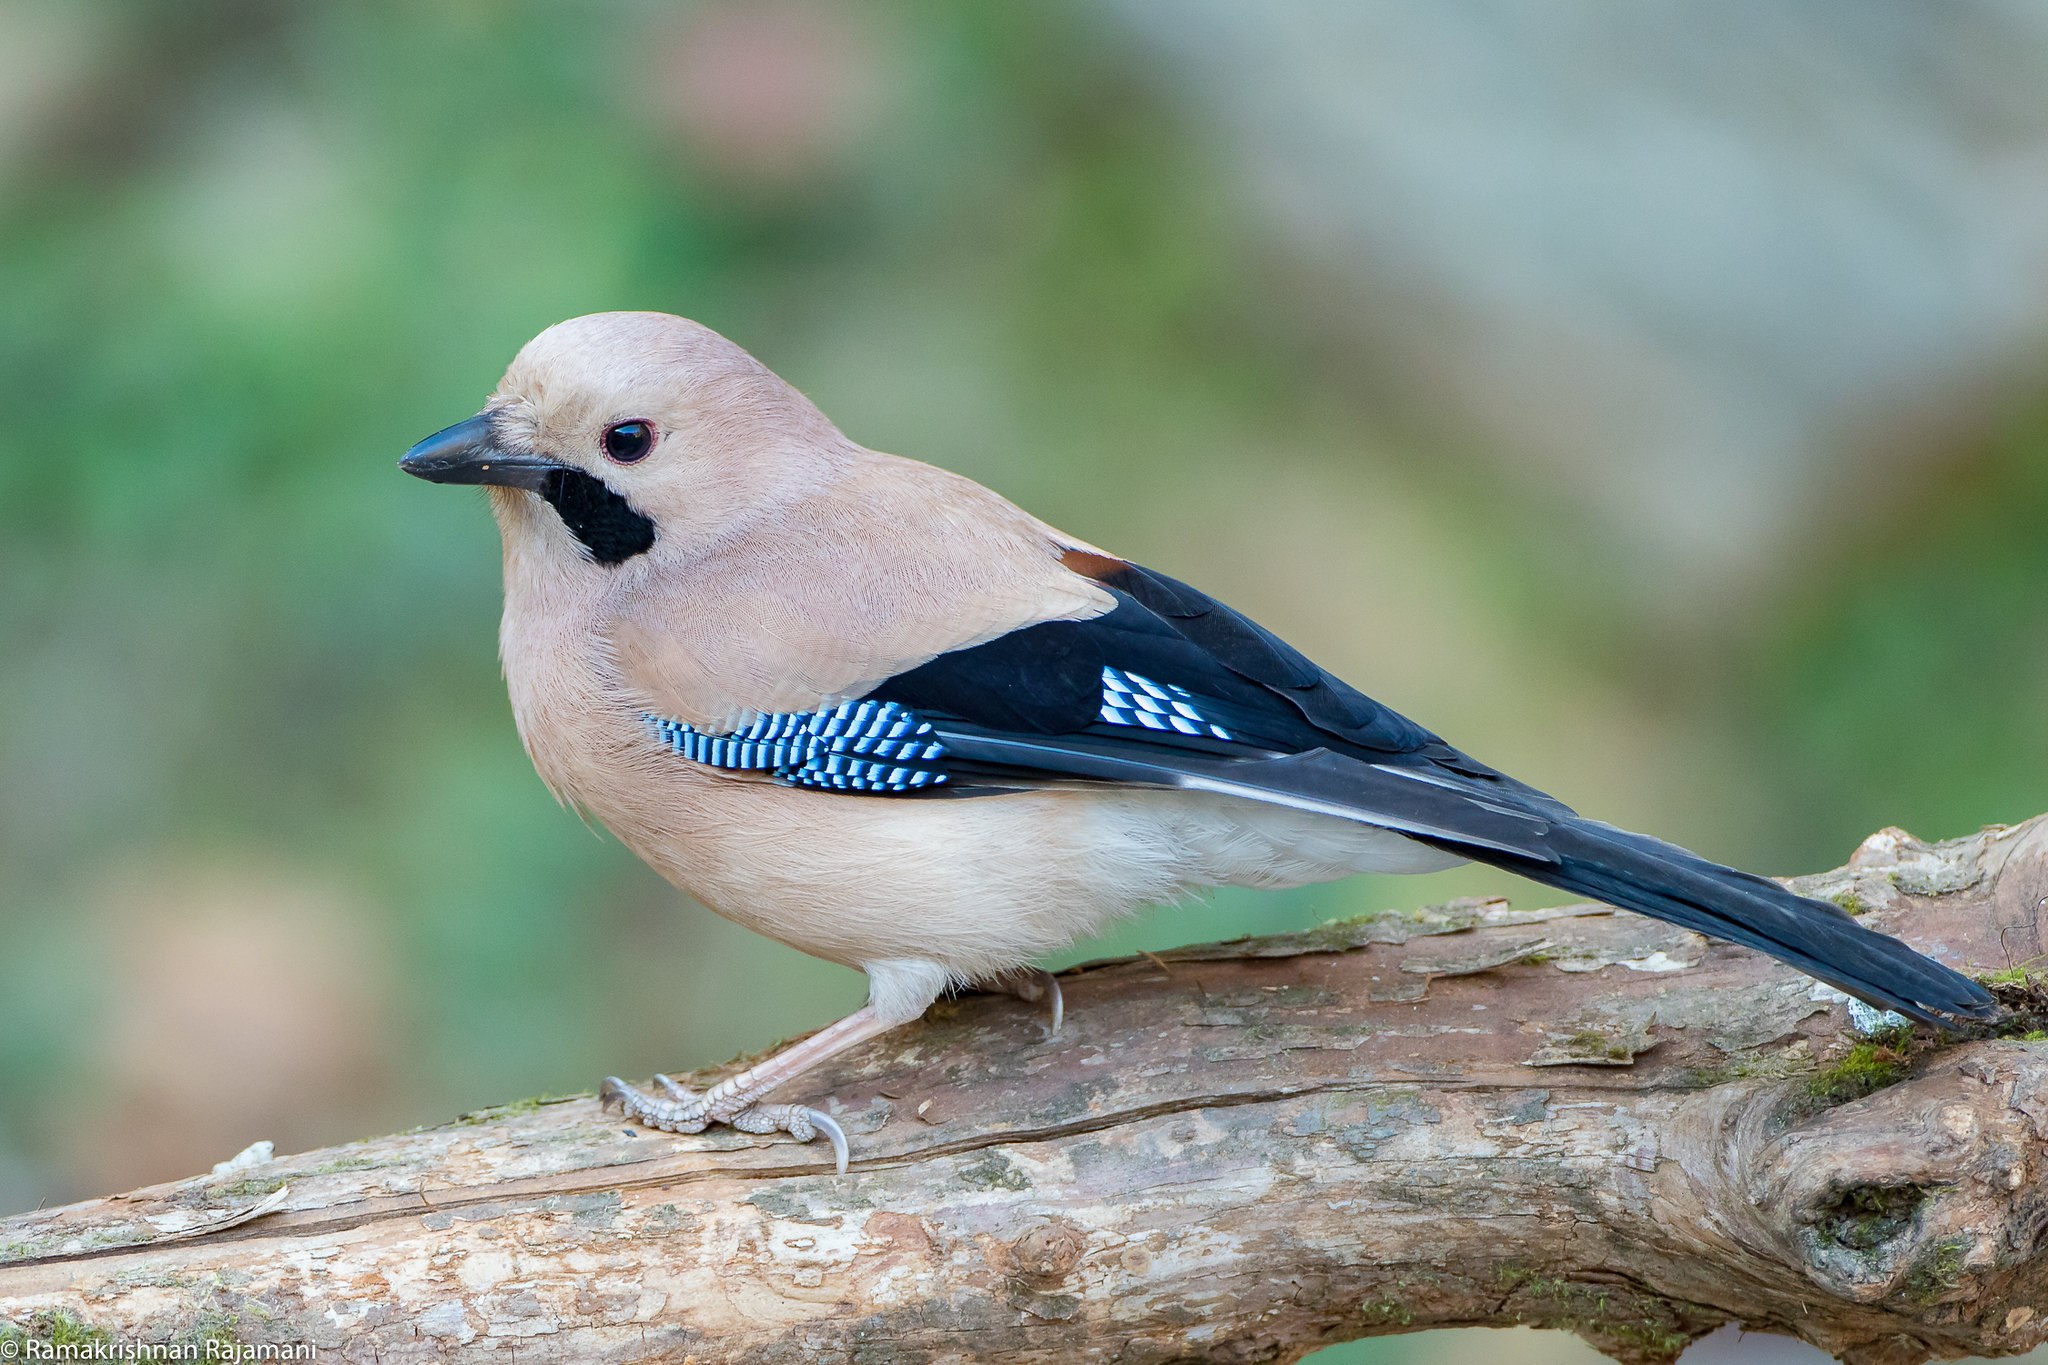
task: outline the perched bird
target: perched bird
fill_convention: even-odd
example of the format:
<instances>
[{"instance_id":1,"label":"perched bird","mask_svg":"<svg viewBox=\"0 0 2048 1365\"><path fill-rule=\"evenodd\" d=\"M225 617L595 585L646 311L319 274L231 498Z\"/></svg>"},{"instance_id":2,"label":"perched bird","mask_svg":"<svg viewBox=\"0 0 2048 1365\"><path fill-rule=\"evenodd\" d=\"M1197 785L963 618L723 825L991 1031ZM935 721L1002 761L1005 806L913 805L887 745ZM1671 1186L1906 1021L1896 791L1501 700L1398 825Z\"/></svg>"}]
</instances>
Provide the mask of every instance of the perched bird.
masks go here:
<instances>
[{"instance_id":1,"label":"perched bird","mask_svg":"<svg viewBox=\"0 0 2048 1365\"><path fill-rule=\"evenodd\" d=\"M654 1128L695 1132L712 1123L831 1139L843 1170L845 1137L821 1110L761 1100L813 1064L918 1016L946 989L974 982L1042 993L1031 963L1134 909L1219 884L1288 887L1369 871L1423 873L1473 859L1772 955L1861 999L1927 1022L1990 1016L1996 1006L1981 986L1825 904L1659 841L1581 817L1558 800L1490 768L1323 670L1270 632L1202 592L1060 532L963 476L862 447L742 348L698 324L665 314L612 312L552 326L522 348L482 412L414 445L400 468L432 482L487 485L504 547L503 665L519 730L540 775L557 796L596 817L657 871L715 911L788 945L866 973L870 998L858 1012L699 1094L657 1077L658 1095L607 1079L602 1096Z\"/></svg>"}]
</instances>

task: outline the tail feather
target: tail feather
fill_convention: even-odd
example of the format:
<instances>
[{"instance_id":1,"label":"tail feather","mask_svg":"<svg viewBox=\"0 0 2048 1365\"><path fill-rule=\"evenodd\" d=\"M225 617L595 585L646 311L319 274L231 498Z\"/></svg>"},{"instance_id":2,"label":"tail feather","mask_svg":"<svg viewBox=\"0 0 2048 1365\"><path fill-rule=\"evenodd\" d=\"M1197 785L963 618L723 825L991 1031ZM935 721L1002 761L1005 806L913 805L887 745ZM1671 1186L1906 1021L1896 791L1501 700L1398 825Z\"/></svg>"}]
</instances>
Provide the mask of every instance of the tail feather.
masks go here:
<instances>
[{"instance_id":1,"label":"tail feather","mask_svg":"<svg viewBox=\"0 0 2048 1365\"><path fill-rule=\"evenodd\" d=\"M1762 951L1864 1001L1930 1024L1949 1026L1955 1018L1984 1019L1995 1015L1998 1005L1981 985L1892 938L1864 927L1834 905L1795 894L1778 883L1711 862L1674 845L1583 818L1557 822L1541 839L1555 861L1506 855L1490 849L1465 849L1467 854L1561 889L1586 895L1708 935Z\"/></svg>"}]
</instances>

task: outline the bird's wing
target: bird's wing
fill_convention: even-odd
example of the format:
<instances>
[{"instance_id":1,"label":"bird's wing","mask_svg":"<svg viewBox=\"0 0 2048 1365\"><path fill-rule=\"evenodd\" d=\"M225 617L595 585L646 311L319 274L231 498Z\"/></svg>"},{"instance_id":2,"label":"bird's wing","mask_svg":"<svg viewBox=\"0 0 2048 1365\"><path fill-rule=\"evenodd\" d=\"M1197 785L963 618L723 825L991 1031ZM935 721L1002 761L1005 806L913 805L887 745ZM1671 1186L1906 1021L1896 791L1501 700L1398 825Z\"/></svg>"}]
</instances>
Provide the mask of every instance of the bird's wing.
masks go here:
<instances>
[{"instance_id":1,"label":"bird's wing","mask_svg":"<svg viewBox=\"0 0 2048 1365\"><path fill-rule=\"evenodd\" d=\"M1212 791L1541 859L1541 834L1570 809L1464 755L1416 723L1363 695L1246 617L1170 577L1089 555L1086 566L1115 600L1112 609L1091 619L1042 621L969 648L942 654L880 683L866 698L904 707L935 727L953 791L1088 782Z\"/></svg>"},{"instance_id":2,"label":"bird's wing","mask_svg":"<svg viewBox=\"0 0 2048 1365\"><path fill-rule=\"evenodd\" d=\"M1716 864L1670 844L1582 818L1562 803L1467 756L1416 723L1361 694L1246 617L1181 582L1132 565L1090 554L1069 558L1115 596L1114 608L1088 620L1040 622L934 658L885 680L854 705L893 708L900 724L920 725L919 748L936 776L905 790L935 794L1093 783L1206 791L1368 824L1707 934L1762 950L1868 1001L1926 1020L1991 1014L1996 1007L1982 987L1893 939L1866 929L1833 905L1794 895L1777 883ZM862 755L849 750L835 761L858 766Z\"/></svg>"}]
</instances>

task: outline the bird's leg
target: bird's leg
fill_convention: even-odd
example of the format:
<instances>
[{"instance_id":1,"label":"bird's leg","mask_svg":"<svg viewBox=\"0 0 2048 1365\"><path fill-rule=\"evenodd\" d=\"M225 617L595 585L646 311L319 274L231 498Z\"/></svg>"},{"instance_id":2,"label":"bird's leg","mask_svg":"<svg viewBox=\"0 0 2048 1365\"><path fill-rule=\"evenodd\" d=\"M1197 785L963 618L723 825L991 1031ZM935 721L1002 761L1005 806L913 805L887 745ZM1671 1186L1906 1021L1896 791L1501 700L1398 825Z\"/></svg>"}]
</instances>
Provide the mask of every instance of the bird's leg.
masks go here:
<instances>
[{"instance_id":1,"label":"bird's leg","mask_svg":"<svg viewBox=\"0 0 2048 1365\"><path fill-rule=\"evenodd\" d=\"M1057 978L1053 973L1037 967L1022 967L986 981L987 988L1010 994L1030 1004L1048 1003L1049 1017L1047 1038L1056 1037L1061 1029L1064 1014L1063 997Z\"/></svg>"},{"instance_id":2,"label":"bird's leg","mask_svg":"<svg viewBox=\"0 0 2048 1365\"><path fill-rule=\"evenodd\" d=\"M806 1142L822 1134L831 1142L839 1172L847 1170L848 1150L844 1133L836 1121L817 1109L794 1105L759 1105L758 1098L821 1062L890 1029L902 1021L885 1018L871 1004L700 1093L691 1091L661 1074L653 1079L666 1098L654 1097L614 1077L606 1079L598 1093L601 1104L617 1104L629 1118L664 1131L694 1133L720 1122L749 1133L786 1132Z\"/></svg>"}]
</instances>

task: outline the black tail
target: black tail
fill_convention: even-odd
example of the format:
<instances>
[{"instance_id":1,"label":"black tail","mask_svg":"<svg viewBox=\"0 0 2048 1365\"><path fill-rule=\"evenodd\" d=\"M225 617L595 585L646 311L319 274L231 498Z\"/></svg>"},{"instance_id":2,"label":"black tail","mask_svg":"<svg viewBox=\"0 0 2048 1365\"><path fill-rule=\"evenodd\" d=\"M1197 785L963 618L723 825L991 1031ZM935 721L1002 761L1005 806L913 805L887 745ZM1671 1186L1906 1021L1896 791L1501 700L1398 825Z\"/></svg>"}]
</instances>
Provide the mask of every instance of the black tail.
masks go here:
<instances>
[{"instance_id":1,"label":"black tail","mask_svg":"<svg viewBox=\"0 0 2048 1365\"><path fill-rule=\"evenodd\" d=\"M1951 1026L1955 1018L1984 1019L1994 1016L1998 1005L1981 985L1886 935L1867 929L1834 905L1797 895L1769 880L1710 862L1676 846L1587 819L1556 822L1541 840L1556 862L1446 844L1446 848L1508 869L1534 880L1762 951L1867 1002L1934 1025Z\"/></svg>"}]
</instances>

